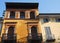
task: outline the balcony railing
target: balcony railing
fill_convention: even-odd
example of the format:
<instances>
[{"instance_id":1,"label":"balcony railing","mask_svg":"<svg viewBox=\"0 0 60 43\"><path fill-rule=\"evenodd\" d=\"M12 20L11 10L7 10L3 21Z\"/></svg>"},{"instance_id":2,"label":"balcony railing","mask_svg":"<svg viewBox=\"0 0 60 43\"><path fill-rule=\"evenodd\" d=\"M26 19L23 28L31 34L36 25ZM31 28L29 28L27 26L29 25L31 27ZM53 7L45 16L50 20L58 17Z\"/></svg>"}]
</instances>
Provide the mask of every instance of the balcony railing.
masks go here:
<instances>
[{"instance_id":1,"label":"balcony railing","mask_svg":"<svg viewBox=\"0 0 60 43\"><path fill-rule=\"evenodd\" d=\"M31 33L29 33L28 38L28 40L42 40L42 34L41 33L37 33L39 34L37 35L32 36Z\"/></svg>"},{"instance_id":2,"label":"balcony railing","mask_svg":"<svg viewBox=\"0 0 60 43\"><path fill-rule=\"evenodd\" d=\"M16 34L10 35L4 33L3 35L2 33L2 40L16 40L16 36L18 36Z\"/></svg>"},{"instance_id":3,"label":"balcony railing","mask_svg":"<svg viewBox=\"0 0 60 43\"><path fill-rule=\"evenodd\" d=\"M55 36L53 35L47 35L46 37L46 41L55 41Z\"/></svg>"}]
</instances>

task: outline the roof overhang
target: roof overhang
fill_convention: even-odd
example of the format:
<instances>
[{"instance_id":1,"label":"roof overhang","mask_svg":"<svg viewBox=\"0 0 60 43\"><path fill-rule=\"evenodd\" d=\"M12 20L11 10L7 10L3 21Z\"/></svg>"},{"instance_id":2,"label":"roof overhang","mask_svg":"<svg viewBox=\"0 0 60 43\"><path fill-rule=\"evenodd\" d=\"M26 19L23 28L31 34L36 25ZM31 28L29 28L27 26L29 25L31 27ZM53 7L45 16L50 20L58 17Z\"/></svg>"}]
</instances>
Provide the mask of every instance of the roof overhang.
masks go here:
<instances>
[{"instance_id":1,"label":"roof overhang","mask_svg":"<svg viewBox=\"0 0 60 43\"><path fill-rule=\"evenodd\" d=\"M41 13L40 12L39 17L60 17L60 13Z\"/></svg>"},{"instance_id":2,"label":"roof overhang","mask_svg":"<svg viewBox=\"0 0 60 43\"><path fill-rule=\"evenodd\" d=\"M37 9L38 7L38 3L26 3L20 2L22 3L14 2L6 2L6 9Z\"/></svg>"}]
</instances>

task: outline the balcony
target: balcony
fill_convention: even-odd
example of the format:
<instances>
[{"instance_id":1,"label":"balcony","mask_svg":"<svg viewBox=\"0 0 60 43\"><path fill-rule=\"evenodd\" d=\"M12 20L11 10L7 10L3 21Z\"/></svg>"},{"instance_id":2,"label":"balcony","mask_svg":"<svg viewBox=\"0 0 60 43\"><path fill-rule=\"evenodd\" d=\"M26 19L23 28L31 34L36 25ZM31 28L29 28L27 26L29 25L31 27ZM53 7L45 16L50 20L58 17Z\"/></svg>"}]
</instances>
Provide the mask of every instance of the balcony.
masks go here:
<instances>
[{"instance_id":1,"label":"balcony","mask_svg":"<svg viewBox=\"0 0 60 43\"><path fill-rule=\"evenodd\" d=\"M28 38L28 40L42 40L42 34L40 33L37 34L39 35L32 36L31 33L29 33Z\"/></svg>"},{"instance_id":2,"label":"balcony","mask_svg":"<svg viewBox=\"0 0 60 43\"><path fill-rule=\"evenodd\" d=\"M3 35L2 33L2 40L15 40L17 35L16 34L10 35L4 33Z\"/></svg>"},{"instance_id":3,"label":"balcony","mask_svg":"<svg viewBox=\"0 0 60 43\"><path fill-rule=\"evenodd\" d=\"M50 42L48 41L53 42L55 41L55 36L53 35L47 35L46 38L47 40L46 41Z\"/></svg>"},{"instance_id":4,"label":"balcony","mask_svg":"<svg viewBox=\"0 0 60 43\"><path fill-rule=\"evenodd\" d=\"M37 35L32 36L30 32L27 39L28 41L28 43L41 43L42 41L42 34L41 33L37 33L39 34Z\"/></svg>"}]
</instances>

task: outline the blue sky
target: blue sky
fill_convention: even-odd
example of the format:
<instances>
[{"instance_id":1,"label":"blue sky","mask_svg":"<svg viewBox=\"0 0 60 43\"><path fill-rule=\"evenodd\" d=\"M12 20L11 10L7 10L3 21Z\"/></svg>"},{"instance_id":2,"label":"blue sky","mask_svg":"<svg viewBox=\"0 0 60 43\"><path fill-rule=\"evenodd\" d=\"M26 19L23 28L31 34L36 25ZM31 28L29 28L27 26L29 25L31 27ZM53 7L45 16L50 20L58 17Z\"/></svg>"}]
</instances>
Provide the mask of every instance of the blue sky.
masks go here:
<instances>
[{"instance_id":1,"label":"blue sky","mask_svg":"<svg viewBox=\"0 0 60 43\"><path fill-rule=\"evenodd\" d=\"M39 4L39 12L42 13L60 13L60 0L0 0L0 17L2 17L3 13L3 12L5 9L5 2L38 2Z\"/></svg>"}]
</instances>

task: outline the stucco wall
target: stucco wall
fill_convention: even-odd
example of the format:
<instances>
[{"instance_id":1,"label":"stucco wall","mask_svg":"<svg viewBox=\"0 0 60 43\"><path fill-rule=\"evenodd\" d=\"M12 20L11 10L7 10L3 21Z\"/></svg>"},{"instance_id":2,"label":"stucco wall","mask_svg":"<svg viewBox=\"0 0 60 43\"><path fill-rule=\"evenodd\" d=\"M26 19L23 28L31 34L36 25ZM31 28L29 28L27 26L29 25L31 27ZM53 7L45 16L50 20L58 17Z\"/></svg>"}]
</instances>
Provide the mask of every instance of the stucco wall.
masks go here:
<instances>
[{"instance_id":1,"label":"stucco wall","mask_svg":"<svg viewBox=\"0 0 60 43\"><path fill-rule=\"evenodd\" d=\"M31 24L35 25L35 22L37 22L36 26L37 25L37 31L38 31L38 33L41 33L41 31L39 31L40 29L39 30L40 27L38 23L38 19L37 20L36 19L33 19L32 20L30 19L30 12L33 11L35 12L35 16L37 17L38 15L39 14L38 9L7 9L6 12L5 12L4 21L3 21L3 28L2 27L1 38L3 33L4 33L4 29L6 29L6 24L5 23L7 23L7 22L16 22L16 24L15 24L15 31L17 33L17 41L20 41L20 42L27 42L28 30L29 29L27 25L29 25L27 24L28 22L32 22ZM15 18L14 19L10 19L10 11L15 11ZM25 19L20 19L20 11L24 11L25 12ZM9 27L7 26L7 27ZM33 23L34 23L34 24Z\"/></svg>"},{"instance_id":2,"label":"stucco wall","mask_svg":"<svg viewBox=\"0 0 60 43\"><path fill-rule=\"evenodd\" d=\"M46 34L44 26L45 27L50 27L51 32L55 37L56 41L59 41L60 37L60 22L56 22L55 19L56 18L50 18L50 21L46 23L43 22L43 18L40 18L40 22L39 23L41 26L42 33L43 39L43 41L46 41Z\"/></svg>"},{"instance_id":3,"label":"stucco wall","mask_svg":"<svg viewBox=\"0 0 60 43\"><path fill-rule=\"evenodd\" d=\"M17 33L17 42L19 40L21 42L27 42L27 37L29 32L28 31L29 28L27 26L28 24L26 23L31 22L38 22L38 20L4 20L4 23L10 22L16 22L15 27L15 33ZM4 24L3 23L3 28L2 29L1 36L3 34L5 29L6 29L6 25ZM38 25L38 23L36 24ZM34 25L34 24L33 23L33 25ZM40 27L38 27L38 28L39 28ZM37 28L37 30L38 30L38 29Z\"/></svg>"}]
</instances>

